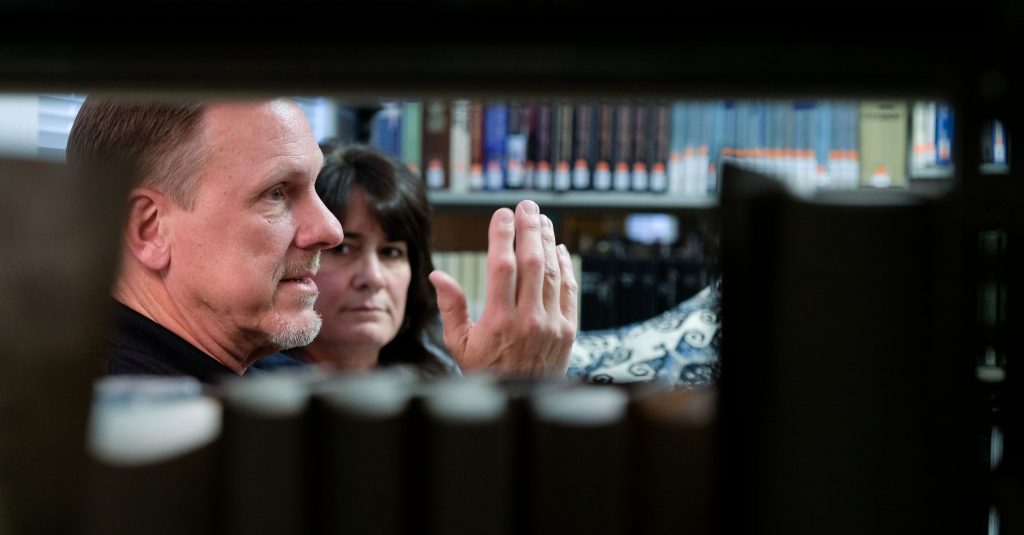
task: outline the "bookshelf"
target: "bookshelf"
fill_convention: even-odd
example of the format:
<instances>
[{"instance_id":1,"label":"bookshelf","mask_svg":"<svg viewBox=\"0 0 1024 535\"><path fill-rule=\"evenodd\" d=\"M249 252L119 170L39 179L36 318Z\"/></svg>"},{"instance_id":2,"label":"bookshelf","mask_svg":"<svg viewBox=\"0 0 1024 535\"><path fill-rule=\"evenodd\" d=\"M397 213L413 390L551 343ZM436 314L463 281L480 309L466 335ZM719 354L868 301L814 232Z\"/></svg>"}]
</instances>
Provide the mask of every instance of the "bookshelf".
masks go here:
<instances>
[{"instance_id":1,"label":"bookshelf","mask_svg":"<svg viewBox=\"0 0 1024 535\"><path fill-rule=\"evenodd\" d=\"M577 2L494 1L473 3L443 1L420 4L398 0L377 6L310 0L288 3L267 0L248 4L244 14L230 1L208 2L201 17L190 2L160 1L160 18L144 22L128 8L77 3L60 8L22 3L0 7L0 20L8 20L0 48L0 90L63 93L127 92L157 96L171 92L229 95L320 94L358 101L414 93L423 97L504 96L747 98L902 98L950 101L961 119L954 131L954 184L966 190L964 207L966 232L1005 230L1010 247L982 261L976 247L966 248L968 302L977 302L976 279L998 275L1018 289L1024 262L1013 238L1024 235L1020 214L1024 199L1011 167L985 163L969 143L992 116L1006 119L1008 129L1022 125L1013 94L1019 94L1020 70L1012 51L1021 49L1021 3L995 0L932 2L907 12L880 0L870 0L828 17L818 3L787 1L756 4L711 3L688 5L685 19L666 16L661 3L643 0L628 3L592 2L583 9ZM668 211L702 217L714 213L714 199L661 199L633 193L598 199L576 191L570 195L531 194L545 208L576 213L621 214L635 210ZM485 213L514 201L513 194L459 195L438 192L431 195L441 211L451 214ZM1011 299L1000 339L1007 357L1005 394L1021 383L1010 357L1024 349L1023 329ZM1009 396L1002 405L1007 459L1023 445L1020 397ZM975 346L992 334L975 327L977 310L968 306L961 323ZM1023 472L1018 461L1004 463L1001 473L1017 485L1003 496L1018 497ZM410 22L403 31L382 31L374 21ZM222 30L242 23L247 34L229 40ZM99 26L119 28L102 42L95 35ZM1012 509L1004 510L1004 532L1012 533ZM531 13L529 31L523 30L520 12ZM988 481L978 483L979 495L989 491ZM1017 209L985 211L994 204ZM921 179L945 172L923 171ZM66 402L84 406L84 397ZM310 12L322 25L310 24Z\"/></svg>"}]
</instances>

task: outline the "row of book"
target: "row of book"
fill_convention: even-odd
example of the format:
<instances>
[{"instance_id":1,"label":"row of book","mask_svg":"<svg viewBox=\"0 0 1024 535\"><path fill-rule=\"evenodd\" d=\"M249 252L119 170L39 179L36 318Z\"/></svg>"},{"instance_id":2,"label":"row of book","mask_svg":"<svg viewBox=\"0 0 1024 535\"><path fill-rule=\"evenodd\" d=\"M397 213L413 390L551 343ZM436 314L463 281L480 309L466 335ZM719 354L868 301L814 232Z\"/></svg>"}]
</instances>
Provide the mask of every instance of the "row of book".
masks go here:
<instances>
[{"instance_id":1,"label":"row of book","mask_svg":"<svg viewBox=\"0 0 1024 535\"><path fill-rule=\"evenodd\" d=\"M386 101L371 118L369 143L400 159L422 173L429 187L459 192L528 189L565 192L578 190L651 192L696 198L714 196L718 190L718 171L726 160L781 178L799 192L821 188L840 189L905 186L909 176L951 172L952 108L934 101L784 100L708 100L438 99L421 101Z\"/></svg>"},{"instance_id":2,"label":"row of book","mask_svg":"<svg viewBox=\"0 0 1024 535\"><path fill-rule=\"evenodd\" d=\"M646 383L628 387L587 383L569 379L523 379L483 376L428 378L411 368L397 367L362 373L329 374L309 369L270 372L258 376L233 378L206 389L190 378L110 376L97 381L89 430L89 453L95 467L87 521L93 533L213 533L244 534L371 533L590 534L711 532L717 394L713 387L678 389Z\"/></svg>"},{"instance_id":3,"label":"row of book","mask_svg":"<svg viewBox=\"0 0 1024 535\"><path fill-rule=\"evenodd\" d=\"M623 255L595 253L582 255L582 273L579 279L580 295L580 329L586 331L620 327L652 318L690 298L713 283L718 273L718 266L711 260L672 255L663 256L651 255Z\"/></svg>"}]
</instances>

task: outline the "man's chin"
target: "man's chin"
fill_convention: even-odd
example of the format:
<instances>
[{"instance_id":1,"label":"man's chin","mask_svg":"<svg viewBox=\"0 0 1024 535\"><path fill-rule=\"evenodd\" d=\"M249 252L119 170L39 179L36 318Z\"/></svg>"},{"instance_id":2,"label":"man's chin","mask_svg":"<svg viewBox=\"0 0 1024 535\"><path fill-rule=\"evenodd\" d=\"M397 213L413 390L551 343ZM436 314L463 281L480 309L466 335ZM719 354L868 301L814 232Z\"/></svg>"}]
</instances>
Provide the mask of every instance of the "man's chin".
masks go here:
<instances>
[{"instance_id":1,"label":"man's chin","mask_svg":"<svg viewBox=\"0 0 1024 535\"><path fill-rule=\"evenodd\" d=\"M319 314L310 308L301 313L292 315L288 317L282 314L271 331L269 337L272 344L280 350L308 346L315 338L319 332L322 325L322 319Z\"/></svg>"}]
</instances>

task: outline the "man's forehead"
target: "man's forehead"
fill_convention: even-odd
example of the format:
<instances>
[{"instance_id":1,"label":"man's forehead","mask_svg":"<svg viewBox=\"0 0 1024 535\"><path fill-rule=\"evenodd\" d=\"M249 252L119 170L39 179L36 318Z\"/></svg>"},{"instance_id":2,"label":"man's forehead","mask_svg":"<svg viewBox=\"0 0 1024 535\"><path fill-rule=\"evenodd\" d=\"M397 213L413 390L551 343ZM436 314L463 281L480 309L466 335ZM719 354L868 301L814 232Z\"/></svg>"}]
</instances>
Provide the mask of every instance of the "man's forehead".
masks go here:
<instances>
[{"instance_id":1,"label":"man's forehead","mask_svg":"<svg viewBox=\"0 0 1024 535\"><path fill-rule=\"evenodd\" d=\"M207 111L204 140L212 150L209 170L217 174L236 169L240 163L249 169L250 177L262 175L299 174L316 176L323 164L323 158L308 121L301 109L294 103L285 99L276 100L219 102L210 105Z\"/></svg>"}]
</instances>

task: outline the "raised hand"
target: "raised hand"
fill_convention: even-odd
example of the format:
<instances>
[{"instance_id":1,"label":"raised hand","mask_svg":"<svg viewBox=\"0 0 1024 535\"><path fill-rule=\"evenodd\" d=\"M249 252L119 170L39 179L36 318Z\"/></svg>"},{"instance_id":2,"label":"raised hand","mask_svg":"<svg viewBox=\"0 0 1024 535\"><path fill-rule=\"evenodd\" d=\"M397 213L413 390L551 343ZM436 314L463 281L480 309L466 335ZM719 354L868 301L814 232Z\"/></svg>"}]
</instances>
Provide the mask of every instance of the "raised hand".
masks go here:
<instances>
[{"instance_id":1,"label":"raised hand","mask_svg":"<svg viewBox=\"0 0 1024 535\"><path fill-rule=\"evenodd\" d=\"M484 311L476 324L469 318L465 293L452 277L440 271L431 272L430 279L436 290L444 331L444 341L463 372L492 371L502 374L539 376L565 373L576 332L578 286L569 253L564 245L556 245L552 224L533 201L525 200L518 205L514 213L505 207L497 210L490 219L487 264L487 293Z\"/></svg>"}]
</instances>

